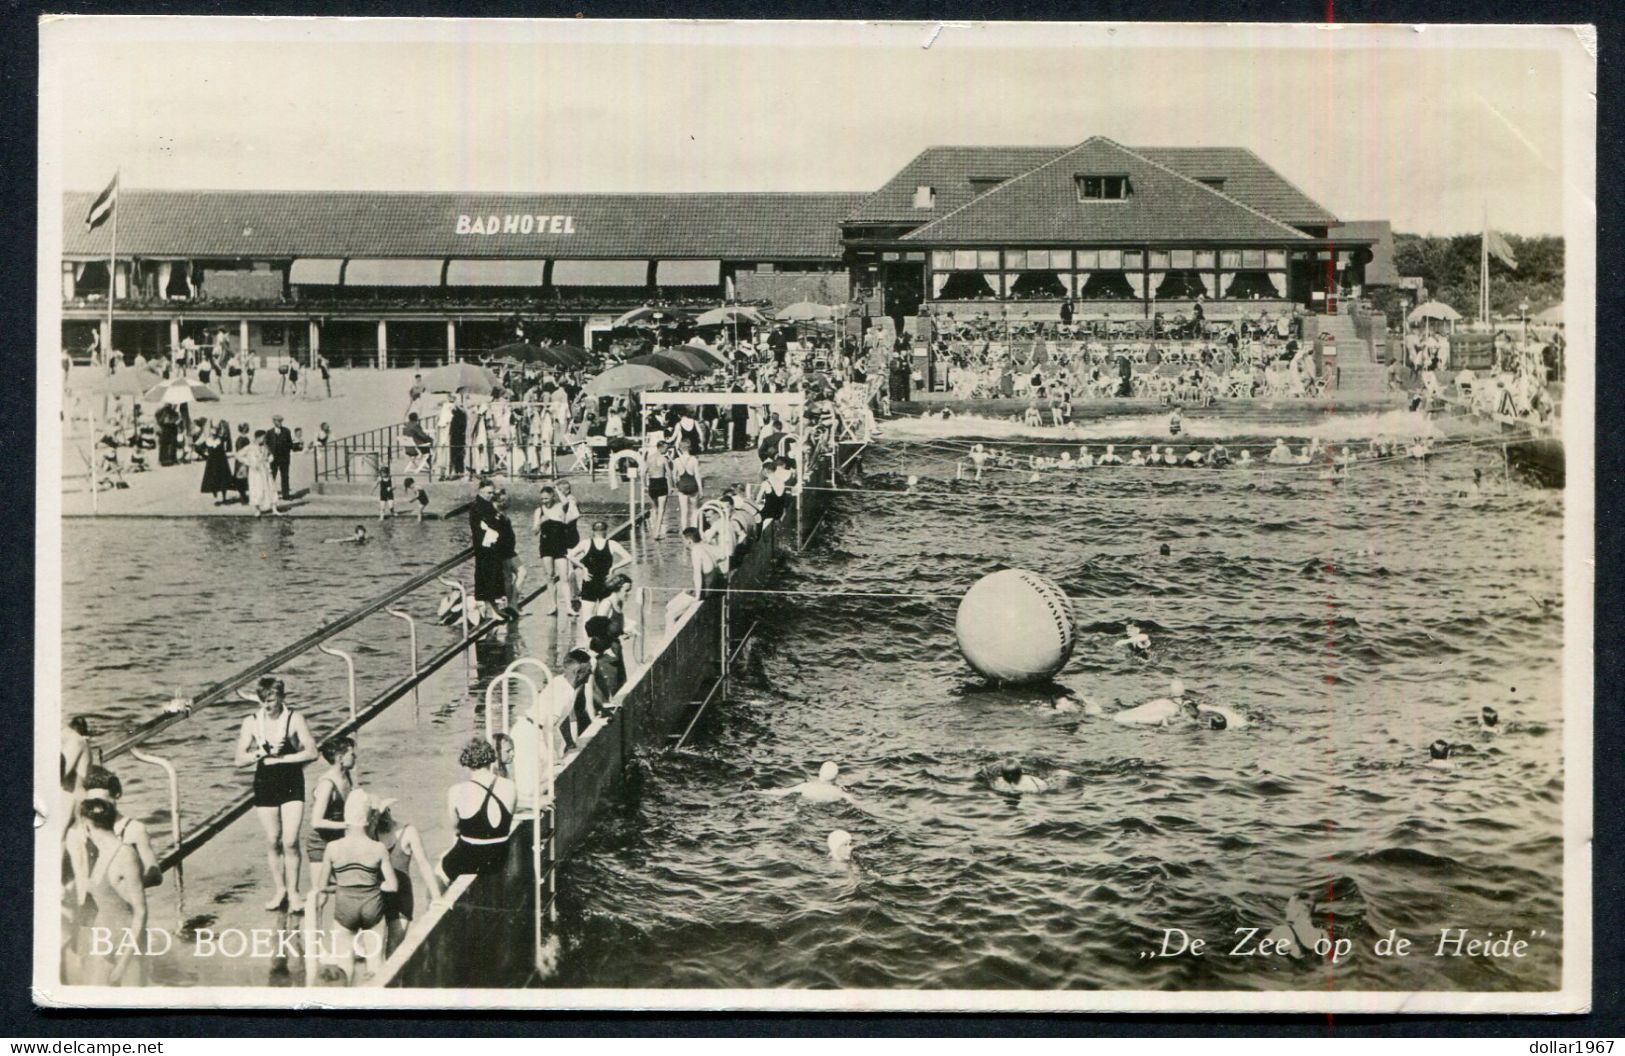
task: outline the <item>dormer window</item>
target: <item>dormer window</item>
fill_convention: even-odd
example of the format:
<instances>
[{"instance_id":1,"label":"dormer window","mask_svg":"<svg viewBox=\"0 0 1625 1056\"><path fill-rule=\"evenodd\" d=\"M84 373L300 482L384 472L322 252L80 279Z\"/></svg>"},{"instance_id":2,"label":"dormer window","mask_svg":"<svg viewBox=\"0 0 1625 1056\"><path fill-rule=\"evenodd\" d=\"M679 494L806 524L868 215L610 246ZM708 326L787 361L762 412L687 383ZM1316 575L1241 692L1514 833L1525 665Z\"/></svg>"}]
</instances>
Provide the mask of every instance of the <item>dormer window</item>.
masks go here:
<instances>
[{"instance_id":1,"label":"dormer window","mask_svg":"<svg viewBox=\"0 0 1625 1056\"><path fill-rule=\"evenodd\" d=\"M934 188L929 185L919 185L916 189L913 206L917 209L929 209L934 208L935 200Z\"/></svg>"},{"instance_id":2,"label":"dormer window","mask_svg":"<svg viewBox=\"0 0 1625 1056\"><path fill-rule=\"evenodd\" d=\"M1223 192L1226 182L1225 177L1211 176L1198 177L1199 182L1217 191Z\"/></svg>"},{"instance_id":3,"label":"dormer window","mask_svg":"<svg viewBox=\"0 0 1625 1056\"><path fill-rule=\"evenodd\" d=\"M1130 183L1127 176L1117 175L1080 175L1075 177L1079 201L1117 201L1126 200L1131 194Z\"/></svg>"},{"instance_id":4,"label":"dormer window","mask_svg":"<svg viewBox=\"0 0 1625 1056\"><path fill-rule=\"evenodd\" d=\"M973 196L979 196L995 188L1008 178L1001 176L970 176L968 180Z\"/></svg>"}]
</instances>

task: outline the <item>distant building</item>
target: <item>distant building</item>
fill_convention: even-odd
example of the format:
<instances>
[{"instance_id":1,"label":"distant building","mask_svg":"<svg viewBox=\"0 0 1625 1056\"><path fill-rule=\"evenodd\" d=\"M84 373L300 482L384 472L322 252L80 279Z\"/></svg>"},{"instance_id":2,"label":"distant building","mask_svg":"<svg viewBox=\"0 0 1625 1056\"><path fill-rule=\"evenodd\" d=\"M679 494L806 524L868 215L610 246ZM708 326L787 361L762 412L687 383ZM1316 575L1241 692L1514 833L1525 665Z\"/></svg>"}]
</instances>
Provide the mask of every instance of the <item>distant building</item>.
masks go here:
<instances>
[{"instance_id":1,"label":"distant building","mask_svg":"<svg viewBox=\"0 0 1625 1056\"><path fill-rule=\"evenodd\" d=\"M1295 306L1324 312L1369 284L1395 282L1387 222L1344 223L1249 151L1241 148L1132 148L1096 136L1072 147L928 147L873 194L434 194L323 192L124 191L120 198L114 349L151 355L223 328L241 345L269 358L320 350L337 365L419 365L440 362L511 341L518 321L586 342L625 309L647 302L713 304L721 300L856 302L864 314L890 316L899 324L923 312L993 312L1053 319L1066 299L1081 313L1146 317L1204 301L1210 317ZM78 223L93 195L66 194L62 279L64 348L83 352L105 323L110 224L86 233Z\"/></svg>"}]
</instances>

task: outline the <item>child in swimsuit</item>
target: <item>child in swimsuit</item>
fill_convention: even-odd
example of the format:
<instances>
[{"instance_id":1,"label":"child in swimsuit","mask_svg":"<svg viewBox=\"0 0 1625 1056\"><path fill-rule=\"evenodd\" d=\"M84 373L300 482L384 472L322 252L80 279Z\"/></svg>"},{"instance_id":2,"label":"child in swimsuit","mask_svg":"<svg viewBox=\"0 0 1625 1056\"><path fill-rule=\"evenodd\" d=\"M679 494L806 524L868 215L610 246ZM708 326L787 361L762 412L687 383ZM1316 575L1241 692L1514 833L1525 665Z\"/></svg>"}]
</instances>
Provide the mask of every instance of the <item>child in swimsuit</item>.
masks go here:
<instances>
[{"instance_id":1,"label":"child in swimsuit","mask_svg":"<svg viewBox=\"0 0 1625 1056\"><path fill-rule=\"evenodd\" d=\"M350 935L353 943L351 956L360 951L374 975L383 966L385 941L378 934L364 939L361 933L370 931L383 921L385 894L398 891L398 879L386 848L367 834L372 818L371 799L363 789L352 789L344 801L343 812L345 835L330 844L317 876L318 889L331 879L334 887L334 922ZM315 966L316 958L308 958L311 966Z\"/></svg>"}]
</instances>

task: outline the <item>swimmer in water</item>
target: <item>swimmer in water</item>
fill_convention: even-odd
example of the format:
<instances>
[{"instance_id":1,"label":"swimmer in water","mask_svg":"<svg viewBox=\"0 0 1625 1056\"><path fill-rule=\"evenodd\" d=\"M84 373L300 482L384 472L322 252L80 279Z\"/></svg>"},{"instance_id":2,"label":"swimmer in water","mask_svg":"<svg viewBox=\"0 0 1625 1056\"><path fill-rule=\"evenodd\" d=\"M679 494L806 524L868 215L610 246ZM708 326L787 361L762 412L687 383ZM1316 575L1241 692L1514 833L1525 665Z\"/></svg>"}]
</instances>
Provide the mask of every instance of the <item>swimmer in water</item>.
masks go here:
<instances>
[{"instance_id":1,"label":"swimmer in water","mask_svg":"<svg viewBox=\"0 0 1625 1056\"><path fill-rule=\"evenodd\" d=\"M1448 768L1452 765L1450 760L1459 755L1476 754L1476 750L1473 746L1468 744L1452 743L1441 738L1429 744L1429 765Z\"/></svg>"},{"instance_id":2,"label":"swimmer in water","mask_svg":"<svg viewBox=\"0 0 1625 1056\"><path fill-rule=\"evenodd\" d=\"M1327 937L1325 930L1314 925L1308 904L1301 895L1295 894L1290 897L1284 912L1284 921L1269 932L1265 941L1276 944L1275 949L1282 949L1280 942L1285 942L1292 957L1299 958L1316 949L1317 944Z\"/></svg>"},{"instance_id":3,"label":"swimmer in water","mask_svg":"<svg viewBox=\"0 0 1625 1056\"><path fill-rule=\"evenodd\" d=\"M970 460L975 470L975 479L979 481L982 479L983 468L989 454L981 443L977 443L972 446L970 453Z\"/></svg>"},{"instance_id":4,"label":"swimmer in water","mask_svg":"<svg viewBox=\"0 0 1625 1056\"><path fill-rule=\"evenodd\" d=\"M1050 708L1056 712L1064 714L1082 713L1086 715L1098 717L1103 714L1103 709L1099 703L1091 698L1085 697L1080 699L1070 694L1066 694L1053 700L1050 704Z\"/></svg>"},{"instance_id":5,"label":"swimmer in water","mask_svg":"<svg viewBox=\"0 0 1625 1056\"><path fill-rule=\"evenodd\" d=\"M821 767L817 779L782 788L758 790L759 794L775 798L781 798L792 795L799 795L806 801L816 803L853 802L850 794L838 784L839 765L832 761L826 761Z\"/></svg>"},{"instance_id":6,"label":"swimmer in water","mask_svg":"<svg viewBox=\"0 0 1625 1056\"><path fill-rule=\"evenodd\" d=\"M833 861L844 864L851 863L853 843L853 839L850 833L842 829L838 829L831 832L827 838L828 857Z\"/></svg>"},{"instance_id":7,"label":"swimmer in water","mask_svg":"<svg viewBox=\"0 0 1625 1056\"><path fill-rule=\"evenodd\" d=\"M1024 772L1022 765L1018 760L1011 758L1003 761L989 780L990 787L996 792L1005 794L1041 793L1049 790L1049 784L1043 780Z\"/></svg>"},{"instance_id":8,"label":"swimmer in water","mask_svg":"<svg viewBox=\"0 0 1625 1056\"><path fill-rule=\"evenodd\" d=\"M1115 445L1108 444L1104 453L1098 460L1098 465L1121 465L1123 461L1121 457L1115 453Z\"/></svg>"},{"instance_id":9,"label":"swimmer in water","mask_svg":"<svg viewBox=\"0 0 1625 1056\"><path fill-rule=\"evenodd\" d=\"M343 544L364 545L368 542L366 527L358 524L352 537L342 537L329 538L323 541L329 544Z\"/></svg>"},{"instance_id":10,"label":"swimmer in water","mask_svg":"<svg viewBox=\"0 0 1625 1056\"><path fill-rule=\"evenodd\" d=\"M1253 460L1251 454L1247 449L1243 448L1240 452L1236 461L1239 466L1245 467L1250 466Z\"/></svg>"},{"instance_id":11,"label":"swimmer in water","mask_svg":"<svg viewBox=\"0 0 1625 1056\"><path fill-rule=\"evenodd\" d=\"M1151 643L1149 636L1136 624L1131 622L1125 624L1125 638L1119 643L1128 648L1132 655L1139 659L1148 659Z\"/></svg>"},{"instance_id":12,"label":"swimmer in water","mask_svg":"<svg viewBox=\"0 0 1625 1056\"><path fill-rule=\"evenodd\" d=\"M1188 467L1197 467L1203 465L1204 461L1204 456L1198 449L1193 447L1188 450L1183 460L1183 464Z\"/></svg>"},{"instance_id":13,"label":"swimmer in water","mask_svg":"<svg viewBox=\"0 0 1625 1056\"><path fill-rule=\"evenodd\" d=\"M1168 424L1170 436L1178 436L1182 431L1182 419L1180 407L1176 407L1171 414L1169 420Z\"/></svg>"},{"instance_id":14,"label":"swimmer in water","mask_svg":"<svg viewBox=\"0 0 1625 1056\"><path fill-rule=\"evenodd\" d=\"M1493 707L1486 705L1481 708L1478 720L1481 729L1492 734L1498 734L1503 731L1499 723L1499 717L1497 711Z\"/></svg>"},{"instance_id":15,"label":"swimmer in water","mask_svg":"<svg viewBox=\"0 0 1625 1056\"><path fill-rule=\"evenodd\" d=\"M1283 437L1277 437L1267 459L1270 464L1290 464L1295 460Z\"/></svg>"},{"instance_id":16,"label":"swimmer in water","mask_svg":"<svg viewBox=\"0 0 1625 1056\"><path fill-rule=\"evenodd\" d=\"M1162 543L1159 549L1160 556L1165 557L1171 556L1171 547L1166 543Z\"/></svg>"},{"instance_id":17,"label":"swimmer in water","mask_svg":"<svg viewBox=\"0 0 1625 1056\"><path fill-rule=\"evenodd\" d=\"M1145 458L1140 449L1136 449L1132 452L1129 464L1135 466L1144 466L1146 462Z\"/></svg>"},{"instance_id":18,"label":"swimmer in water","mask_svg":"<svg viewBox=\"0 0 1625 1056\"><path fill-rule=\"evenodd\" d=\"M1133 708L1118 712L1113 717L1114 721L1126 724L1165 726L1180 724L1195 724L1211 730L1240 729L1247 727L1246 719L1234 710L1213 705L1199 704L1187 695L1182 679L1171 680L1168 697L1153 699Z\"/></svg>"}]
</instances>

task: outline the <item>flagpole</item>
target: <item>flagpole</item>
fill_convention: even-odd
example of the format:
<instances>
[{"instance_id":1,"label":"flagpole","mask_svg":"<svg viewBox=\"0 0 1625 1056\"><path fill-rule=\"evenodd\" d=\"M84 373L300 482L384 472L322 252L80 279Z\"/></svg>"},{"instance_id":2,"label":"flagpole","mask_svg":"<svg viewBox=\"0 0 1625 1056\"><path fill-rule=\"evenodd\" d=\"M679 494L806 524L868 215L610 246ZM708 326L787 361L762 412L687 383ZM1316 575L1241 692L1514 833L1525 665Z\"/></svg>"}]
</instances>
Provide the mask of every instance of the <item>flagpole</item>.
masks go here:
<instances>
[{"instance_id":1,"label":"flagpole","mask_svg":"<svg viewBox=\"0 0 1625 1056\"><path fill-rule=\"evenodd\" d=\"M1484 205L1482 214L1481 237L1480 307L1480 322L1487 325L1489 320L1489 293L1488 288L1489 276L1487 243L1488 237L1487 214L1487 205Z\"/></svg>"},{"instance_id":2,"label":"flagpole","mask_svg":"<svg viewBox=\"0 0 1625 1056\"><path fill-rule=\"evenodd\" d=\"M104 373L111 368L111 356L113 341L114 302L116 293L116 253L119 211L117 199L119 190L120 170L116 168L112 203L112 221L109 270L107 340L103 349L103 364Z\"/></svg>"}]
</instances>

